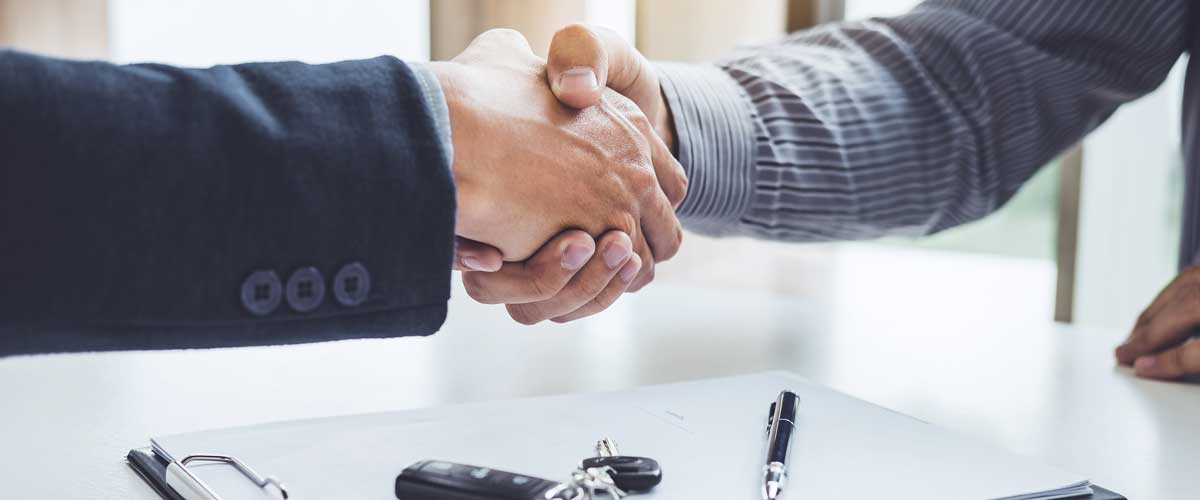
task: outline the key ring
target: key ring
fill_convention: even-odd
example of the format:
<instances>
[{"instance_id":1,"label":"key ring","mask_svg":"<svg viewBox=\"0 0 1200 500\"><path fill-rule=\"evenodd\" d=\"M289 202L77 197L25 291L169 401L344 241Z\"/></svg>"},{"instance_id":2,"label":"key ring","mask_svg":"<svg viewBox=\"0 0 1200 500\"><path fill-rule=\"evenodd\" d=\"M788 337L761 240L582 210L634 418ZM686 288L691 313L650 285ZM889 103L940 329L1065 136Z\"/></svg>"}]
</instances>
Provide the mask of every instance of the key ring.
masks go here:
<instances>
[{"instance_id":1,"label":"key ring","mask_svg":"<svg viewBox=\"0 0 1200 500\"><path fill-rule=\"evenodd\" d=\"M605 492L614 500L619 500L627 496L626 492L617 487L610 474L615 471L610 467L579 468L571 474L571 483L579 490L580 498L572 500L595 500L597 490Z\"/></svg>"}]
</instances>

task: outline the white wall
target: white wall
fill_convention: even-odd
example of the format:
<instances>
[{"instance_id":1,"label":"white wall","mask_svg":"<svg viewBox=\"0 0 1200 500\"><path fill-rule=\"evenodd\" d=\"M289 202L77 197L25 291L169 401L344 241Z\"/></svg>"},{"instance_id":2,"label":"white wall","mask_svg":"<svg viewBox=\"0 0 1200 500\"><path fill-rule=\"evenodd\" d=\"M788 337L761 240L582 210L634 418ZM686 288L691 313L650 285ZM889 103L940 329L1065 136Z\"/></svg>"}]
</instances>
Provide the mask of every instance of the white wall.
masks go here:
<instances>
[{"instance_id":1,"label":"white wall","mask_svg":"<svg viewBox=\"0 0 1200 500\"><path fill-rule=\"evenodd\" d=\"M263 0L249 1L227 0L110 0L112 59L120 62L149 61L194 66L253 61L298 60L314 63L372 57L387 54L410 60L425 60L429 58L428 0L356 0L352 2L329 0Z\"/></svg>"}]
</instances>

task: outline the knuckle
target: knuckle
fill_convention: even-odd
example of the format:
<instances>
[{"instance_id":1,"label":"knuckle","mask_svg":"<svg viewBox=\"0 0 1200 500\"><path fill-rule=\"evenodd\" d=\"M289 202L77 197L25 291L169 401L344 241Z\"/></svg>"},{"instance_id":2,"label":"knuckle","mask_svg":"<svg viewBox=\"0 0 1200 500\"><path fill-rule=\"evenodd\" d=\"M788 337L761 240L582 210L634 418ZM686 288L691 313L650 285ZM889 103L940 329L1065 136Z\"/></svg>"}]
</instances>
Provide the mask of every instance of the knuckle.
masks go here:
<instances>
[{"instance_id":1,"label":"knuckle","mask_svg":"<svg viewBox=\"0 0 1200 500\"><path fill-rule=\"evenodd\" d=\"M485 282L485 276L480 275L484 273L470 272L462 272L462 282L467 293L473 300L485 304L492 304L496 303L496 299Z\"/></svg>"},{"instance_id":2,"label":"knuckle","mask_svg":"<svg viewBox=\"0 0 1200 500\"><path fill-rule=\"evenodd\" d=\"M1158 344L1162 342L1161 338L1165 337L1165 332L1162 328L1160 323L1152 323L1147 326L1143 334L1131 340L1129 344L1140 351L1145 352L1154 349Z\"/></svg>"},{"instance_id":3,"label":"knuckle","mask_svg":"<svg viewBox=\"0 0 1200 500\"><path fill-rule=\"evenodd\" d=\"M531 278L528 283L530 298L536 301L545 300L553 296L555 291L547 278L541 275L538 275Z\"/></svg>"},{"instance_id":4,"label":"knuckle","mask_svg":"<svg viewBox=\"0 0 1200 500\"><path fill-rule=\"evenodd\" d=\"M1164 365L1171 376L1179 376L1184 374L1184 367L1185 360L1183 355L1184 353L1184 349L1178 348L1166 352L1162 357L1162 361L1165 362Z\"/></svg>"},{"instance_id":5,"label":"knuckle","mask_svg":"<svg viewBox=\"0 0 1200 500\"><path fill-rule=\"evenodd\" d=\"M676 256L682 245L683 231L677 223L673 228L669 240L663 242L662 247L659 252L661 255L655 255L655 262L664 262Z\"/></svg>"},{"instance_id":6,"label":"knuckle","mask_svg":"<svg viewBox=\"0 0 1200 500\"><path fill-rule=\"evenodd\" d=\"M658 188L658 180L653 172L652 168L644 168L644 166L640 166L631 173L631 183L634 190L640 197L645 197L654 193Z\"/></svg>"},{"instance_id":7,"label":"knuckle","mask_svg":"<svg viewBox=\"0 0 1200 500\"><path fill-rule=\"evenodd\" d=\"M654 280L656 272L654 263L652 259L648 259L643 262L648 262L648 264L644 264L642 269L638 276L627 290L629 292L635 292L639 291L648 284Z\"/></svg>"},{"instance_id":8,"label":"knuckle","mask_svg":"<svg viewBox=\"0 0 1200 500\"><path fill-rule=\"evenodd\" d=\"M1181 351L1181 359L1183 364L1190 373L1196 374L1200 374L1200 341L1193 340L1188 342L1183 346L1176 350Z\"/></svg>"},{"instance_id":9,"label":"knuckle","mask_svg":"<svg viewBox=\"0 0 1200 500\"><path fill-rule=\"evenodd\" d=\"M617 287L607 289L602 293L588 301L585 305L563 318L562 322L570 321L594 315L607 309L614 304L619 297L621 292L621 288Z\"/></svg>"},{"instance_id":10,"label":"knuckle","mask_svg":"<svg viewBox=\"0 0 1200 500\"><path fill-rule=\"evenodd\" d=\"M1183 292L1186 305L1194 310L1200 309L1200 283L1190 282L1185 285Z\"/></svg>"},{"instance_id":11,"label":"knuckle","mask_svg":"<svg viewBox=\"0 0 1200 500\"><path fill-rule=\"evenodd\" d=\"M561 287L558 277L548 264L540 263L531 265L532 273L528 281L528 289L531 296L534 300L545 300L557 294Z\"/></svg>"},{"instance_id":12,"label":"knuckle","mask_svg":"<svg viewBox=\"0 0 1200 500\"><path fill-rule=\"evenodd\" d=\"M667 193L670 203L674 206L678 206L686 196L689 185L689 181L682 171L676 171L664 185L664 189Z\"/></svg>"},{"instance_id":13,"label":"knuckle","mask_svg":"<svg viewBox=\"0 0 1200 500\"><path fill-rule=\"evenodd\" d=\"M591 29L580 23L571 23L555 31L554 37L557 38L561 37L566 38L571 38L590 37L594 36Z\"/></svg>"},{"instance_id":14,"label":"knuckle","mask_svg":"<svg viewBox=\"0 0 1200 500\"><path fill-rule=\"evenodd\" d=\"M596 274L594 275L584 276L579 279L578 283L571 287L571 295L575 302L585 302L586 299L590 299L596 297L601 294L609 282L608 275L602 274Z\"/></svg>"},{"instance_id":15,"label":"knuckle","mask_svg":"<svg viewBox=\"0 0 1200 500\"><path fill-rule=\"evenodd\" d=\"M507 311L512 319L524 325L532 325L536 324L542 320L539 314L535 311L533 307L527 304L513 304L506 307Z\"/></svg>"},{"instance_id":16,"label":"knuckle","mask_svg":"<svg viewBox=\"0 0 1200 500\"><path fill-rule=\"evenodd\" d=\"M637 217L632 213L628 212L624 212L609 221L608 226L610 229L619 231L625 234L627 238L633 238L639 228Z\"/></svg>"},{"instance_id":17,"label":"knuckle","mask_svg":"<svg viewBox=\"0 0 1200 500\"><path fill-rule=\"evenodd\" d=\"M573 318L576 319L596 314L605 310L615 303L619 295L615 293L605 293L590 300L586 306L580 310L581 313Z\"/></svg>"},{"instance_id":18,"label":"knuckle","mask_svg":"<svg viewBox=\"0 0 1200 500\"><path fill-rule=\"evenodd\" d=\"M1145 310L1138 316L1136 321L1136 325L1140 326L1148 324L1151 320L1152 317L1149 310Z\"/></svg>"},{"instance_id":19,"label":"knuckle","mask_svg":"<svg viewBox=\"0 0 1200 500\"><path fill-rule=\"evenodd\" d=\"M628 98L622 100L621 108L626 111L627 117L634 125L637 129L643 132L643 134L649 133L653 133L653 124L636 103Z\"/></svg>"}]
</instances>

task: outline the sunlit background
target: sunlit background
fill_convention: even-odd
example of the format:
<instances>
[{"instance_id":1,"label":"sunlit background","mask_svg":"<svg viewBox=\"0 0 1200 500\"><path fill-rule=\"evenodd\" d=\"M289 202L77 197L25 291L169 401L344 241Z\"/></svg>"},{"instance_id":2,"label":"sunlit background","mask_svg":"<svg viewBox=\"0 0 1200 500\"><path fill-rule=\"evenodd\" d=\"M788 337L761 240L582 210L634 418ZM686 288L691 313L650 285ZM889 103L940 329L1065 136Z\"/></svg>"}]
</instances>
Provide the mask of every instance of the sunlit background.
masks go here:
<instances>
[{"instance_id":1,"label":"sunlit background","mask_svg":"<svg viewBox=\"0 0 1200 500\"><path fill-rule=\"evenodd\" d=\"M1177 70L1158 92L1122 110L1082 145L1082 155L1047 166L1002 210L983 221L918 240L896 239L863 243L784 245L743 239L713 240L689 234L679 258L661 267L658 281L720 289L761 289L819 300L848 300L880 290L903 290L907 301L959 289L966 300L990 306L994 314L1051 318L1091 325L1125 327L1175 272L1182 179L1178 133L1181 72ZM357 0L260 0L251 2L228 0L0 0L0 44L51 54L127 62L151 61L195 66L252 61L294 59L315 63L390 54L409 60L445 59L460 51L476 33L491 27L513 27L525 33L535 50L544 52L554 28L576 20L607 25L631 40L652 59L702 62L717 58L736 45L772 39L819 22L901 14L918 2L911 0Z\"/></svg>"}]
</instances>

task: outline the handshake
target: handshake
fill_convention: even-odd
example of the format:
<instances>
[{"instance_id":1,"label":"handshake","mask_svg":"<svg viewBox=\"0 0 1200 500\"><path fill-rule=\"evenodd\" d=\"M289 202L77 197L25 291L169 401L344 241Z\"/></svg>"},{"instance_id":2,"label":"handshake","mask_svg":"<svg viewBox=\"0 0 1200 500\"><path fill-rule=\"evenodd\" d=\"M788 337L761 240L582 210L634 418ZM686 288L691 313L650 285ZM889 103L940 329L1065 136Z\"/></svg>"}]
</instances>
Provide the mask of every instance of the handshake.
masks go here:
<instances>
[{"instance_id":1,"label":"handshake","mask_svg":"<svg viewBox=\"0 0 1200 500\"><path fill-rule=\"evenodd\" d=\"M482 303L505 304L511 317L529 325L548 319L562 323L604 310L624 292L638 290L653 279L655 264L671 258L679 248L683 232L674 212L688 190L685 173L672 154L670 117L656 76L647 61L614 33L573 24L555 33L547 61L535 56L523 36L509 29L484 32L453 60L429 65L441 84L449 111L453 146L453 171L457 192L455 269L461 270L468 294Z\"/></svg>"}]
</instances>

